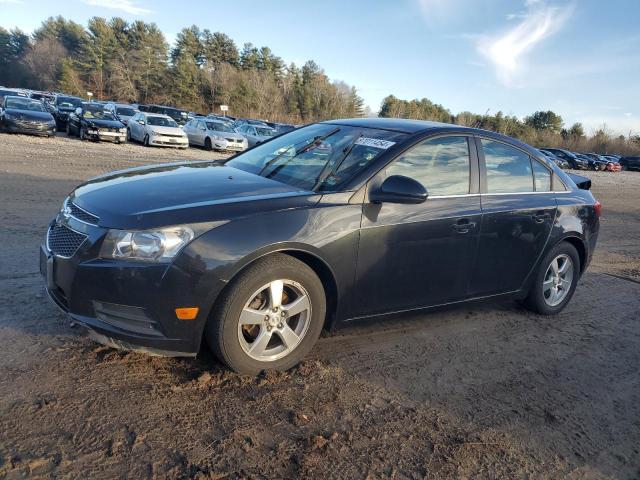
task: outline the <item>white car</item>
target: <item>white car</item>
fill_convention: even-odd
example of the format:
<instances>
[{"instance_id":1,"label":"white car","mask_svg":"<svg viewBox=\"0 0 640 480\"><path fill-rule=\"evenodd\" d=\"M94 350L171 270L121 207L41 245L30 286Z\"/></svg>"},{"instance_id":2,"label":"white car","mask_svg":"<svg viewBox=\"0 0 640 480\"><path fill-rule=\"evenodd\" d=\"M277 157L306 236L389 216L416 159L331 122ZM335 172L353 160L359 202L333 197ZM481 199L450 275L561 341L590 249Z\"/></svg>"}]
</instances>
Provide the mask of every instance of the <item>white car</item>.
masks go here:
<instances>
[{"instance_id":1,"label":"white car","mask_svg":"<svg viewBox=\"0 0 640 480\"><path fill-rule=\"evenodd\" d=\"M129 120L139 111L131 105L127 104L109 103L104 106L104 111L109 111L113 114L125 125L128 125Z\"/></svg>"},{"instance_id":2,"label":"white car","mask_svg":"<svg viewBox=\"0 0 640 480\"><path fill-rule=\"evenodd\" d=\"M195 145L204 147L208 150L214 149L216 150L245 151L248 147L248 141L241 135L234 132L232 128L221 122L202 117L190 120L183 128L189 139L190 145Z\"/></svg>"},{"instance_id":3,"label":"white car","mask_svg":"<svg viewBox=\"0 0 640 480\"><path fill-rule=\"evenodd\" d=\"M189 144L188 138L186 134L173 119L166 115L139 112L130 119L127 126L127 140L133 140L141 142L146 146L160 146L177 147L183 149L188 148Z\"/></svg>"}]
</instances>

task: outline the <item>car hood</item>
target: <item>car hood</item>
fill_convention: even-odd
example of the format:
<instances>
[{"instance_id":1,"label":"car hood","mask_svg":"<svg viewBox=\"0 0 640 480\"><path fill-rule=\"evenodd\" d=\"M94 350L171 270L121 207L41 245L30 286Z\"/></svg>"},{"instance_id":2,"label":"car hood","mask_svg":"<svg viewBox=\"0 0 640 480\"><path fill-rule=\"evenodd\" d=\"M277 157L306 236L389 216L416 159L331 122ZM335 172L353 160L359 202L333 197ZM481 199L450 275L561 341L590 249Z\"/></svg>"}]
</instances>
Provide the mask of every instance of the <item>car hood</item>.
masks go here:
<instances>
[{"instance_id":1,"label":"car hood","mask_svg":"<svg viewBox=\"0 0 640 480\"><path fill-rule=\"evenodd\" d=\"M147 125L147 130L162 134L179 135L183 135L185 134L183 130L182 129L178 127L174 127L158 126Z\"/></svg>"},{"instance_id":2,"label":"car hood","mask_svg":"<svg viewBox=\"0 0 640 480\"><path fill-rule=\"evenodd\" d=\"M84 119L87 125L92 126L99 128L121 128L124 126L121 122L117 120L97 119Z\"/></svg>"},{"instance_id":3,"label":"car hood","mask_svg":"<svg viewBox=\"0 0 640 480\"><path fill-rule=\"evenodd\" d=\"M49 122L54 120L51 114L47 112L28 111L9 108L5 112L10 115L14 118L22 120L27 120Z\"/></svg>"},{"instance_id":4,"label":"car hood","mask_svg":"<svg viewBox=\"0 0 640 480\"><path fill-rule=\"evenodd\" d=\"M319 195L244 171L210 162L198 162L159 165L152 167L142 167L120 171L90 180L77 188L70 196L76 205L100 218L99 226L122 229L140 229L164 226L225 220L239 216L244 216L270 210L304 206L319 199Z\"/></svg>"},{"instance_id":5,"label":"car hood","mask_svg":"<svg viewBox=\"0 0 640 480\"><path fill-rule=\"evenodd\" d=\"M245 137L237 133L230 132L210 131L214 134L220 137L237 140L245 140Z\"/></svg>"}]
</instances>

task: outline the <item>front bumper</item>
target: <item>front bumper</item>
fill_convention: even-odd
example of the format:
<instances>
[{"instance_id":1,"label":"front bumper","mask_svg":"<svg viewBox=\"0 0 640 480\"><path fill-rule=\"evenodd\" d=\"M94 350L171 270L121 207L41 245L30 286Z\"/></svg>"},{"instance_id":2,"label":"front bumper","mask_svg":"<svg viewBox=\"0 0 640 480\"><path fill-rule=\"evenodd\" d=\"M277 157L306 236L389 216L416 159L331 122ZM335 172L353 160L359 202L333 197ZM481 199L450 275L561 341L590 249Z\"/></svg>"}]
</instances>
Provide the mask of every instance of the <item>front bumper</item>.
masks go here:
<instances>
[{"instance_id":1,"label":"front bumper","mask_svg":"<svg viewBox=\"0 0 640 480\"><path fill-rule=\"evenodd\" d=\"M97 130L87 130L86 135L89 139L102 141L119 142L123 143L126 142L126 132L116 132Z\"/></svg>"},{"instance_id":2,"label":"front bumper","mask_svg":"<svg viewBox=\"0 0 640 480\"><path fill-rule=\"evenodd\" d=\"M184 148L188 147L188 137L173 137L161 135L149 136L149 144L155 146L164 146L173 147Z\"/></svg>"},{"instance_id":3,"label":"front bumper","mask_svg":"<svg viewBox=\"0 0 640 480\"><path fill-rule=\"evenodd\" d=\"M16 120L5 120L3 126L6 131L13 133L28 134L46 136L56 135L56 125L49 125L45 123L34 123Z\"/></svg>"},{"instance_id":4,"label":"front bumper","mask_svg":"<svg viewBox=\"0 0 640 480\"><path fill-rule=\"evenodd\" d=\"M246 150L247 146L246 142L240 142L232 141L225 139L220 140L215 140L213 143L213 148L217 150L231 151L236 152L240 152Z\"/></svg>"},{"instance_id":5,"label":"front bumper","mask_svg":"<svg viewBox=\"0 0 640 480\"><path fill-rule=\"evenodd\" d=\"M76 322L89 329L91 337L101 343L115 347L141 351L152 354L171 356L195 356L200 348L202 334L213 300L226 284L222 281L203 276L201 271L185 268L185 261L179 267L174 264L149 264L138 262L130 262L99 258L99 251L106 229L59 216L53 224L62 225L87 237L69 258L54 254L46 243L40 247L40 271L45 279L47 292L51 300ZM200 308L195 320L177 320L174 309L187 306Z\"/></svg>"}]
</instances>

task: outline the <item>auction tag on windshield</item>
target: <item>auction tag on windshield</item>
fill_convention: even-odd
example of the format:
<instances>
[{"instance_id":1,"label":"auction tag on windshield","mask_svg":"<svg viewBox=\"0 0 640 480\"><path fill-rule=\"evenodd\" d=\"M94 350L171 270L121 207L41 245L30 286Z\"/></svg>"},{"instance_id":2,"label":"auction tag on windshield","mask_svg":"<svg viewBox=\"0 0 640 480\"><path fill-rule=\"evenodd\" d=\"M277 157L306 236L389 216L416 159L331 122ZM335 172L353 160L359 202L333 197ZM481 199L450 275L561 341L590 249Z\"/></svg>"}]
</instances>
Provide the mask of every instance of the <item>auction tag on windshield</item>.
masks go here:
<instances>
[{"instance_id":1,"label":"auction tag on windshield","mask_svg":"<svg viewBox=\"0 0 640 480\"><path fill-rule=\"evenodd\" d=\"M356 145L360 145L372 147L382 149L387 149L396 144L396 142L389 141L385 140L366 137L360 137L355 143Z\"/></svg>"}]
</instances>

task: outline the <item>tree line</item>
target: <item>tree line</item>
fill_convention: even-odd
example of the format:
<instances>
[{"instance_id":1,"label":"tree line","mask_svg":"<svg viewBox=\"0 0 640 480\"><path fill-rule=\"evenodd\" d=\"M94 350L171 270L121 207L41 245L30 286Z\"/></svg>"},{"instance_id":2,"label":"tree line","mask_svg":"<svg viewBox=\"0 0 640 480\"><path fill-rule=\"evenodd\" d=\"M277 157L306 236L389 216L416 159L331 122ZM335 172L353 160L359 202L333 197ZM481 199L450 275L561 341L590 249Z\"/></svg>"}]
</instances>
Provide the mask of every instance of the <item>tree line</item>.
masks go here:
<instances>
[{"instance_id":1,"label":"tree line","mask_svg":"<svg viewBox=\"0 0 640 480\"><path fill-rule=\"evenodd\" d=\"M156 24L139 21L129 23L120 18L107 19L95 17L88 21L87 27L59 16L45 20L31 36L17 29L9 31L0 26L0 85L63 92L84 97L90 91L96 99L111 99L122 102L157 103L170 105L198 112L218 111L220 104L229 105L231 115L299 123L304 123L331 118L361 116L364 112L362 99L354 87L338 81L331 81L320 67L311 59L301 66L286 63L266 46L259 48L248 42L240 50L227 34L193 26L181 30L171 47Z\"/></svg>"},{"instance_id":2,"label":"tree line","mask_svg":"<svg viewBox=\"0 0 640 480\"><path fill-rule=\"evenodd\" d=\"M389 95L383 100L379 116L384 117L419 119L450 123L489 130L520 139L524 142L536 147L554 147L565 148L571 151L594 152L602 154L613 153L627 155L640 153L640 135L629 133L629 135L615 135L604 125L587 135L582 124L578 122L566 127L561 116L552 111L537 111L523 119L508 115L500 111L492 115L472 113L467 111L455 115L443 106L426 99L405 100Z\"/></svg>"}]
</instances>

